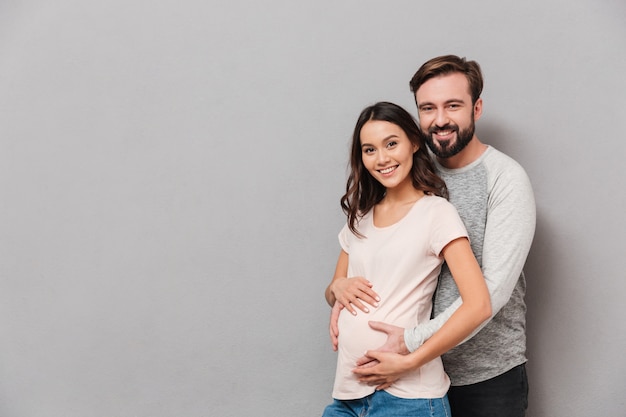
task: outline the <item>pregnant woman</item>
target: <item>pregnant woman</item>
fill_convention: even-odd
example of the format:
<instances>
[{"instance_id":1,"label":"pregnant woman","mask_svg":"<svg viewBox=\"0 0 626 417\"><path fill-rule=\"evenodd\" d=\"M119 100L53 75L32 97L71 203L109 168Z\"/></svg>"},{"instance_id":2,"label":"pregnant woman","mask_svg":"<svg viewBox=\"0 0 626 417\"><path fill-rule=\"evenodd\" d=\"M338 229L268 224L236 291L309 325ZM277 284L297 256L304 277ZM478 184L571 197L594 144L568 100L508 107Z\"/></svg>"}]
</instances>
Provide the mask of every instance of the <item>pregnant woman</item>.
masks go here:
<instances>
[{"instance_id":1,"label":"pregnant woman","mask_svg":"<svg viewBox=\"0 0 626 417\"><path fill-rule=\"evenodd\" d=\"M450 384L439 355L455 346L491 315L489 294L479 266L470 248L466 230L454 207L448 202L445 184L436 174L422 137L412 116L399 106L386 102L380 102L363 110L354 129L346 194L341 199L342 208L347 217L347 223L338 235L341 249L333 279L326 291L326 299L331 306L337 303L349 306L350 300L364 299L359 293L374 290L378 299L368 314L356 314L355 308L344 308L339 315L338 356L332 403L324 410L323 417L346 416L450 416L446 393ZM357 361L367 350L381 346L386 340L387 334L371 329L369 320L390 323L403 328L411 328L431 318L432 300L443 261L448 263L464 302L442 328L419 348L402 359L411 362L411 370L382 390L363 381L353 372Z\"/></svg>"}]
</instances>

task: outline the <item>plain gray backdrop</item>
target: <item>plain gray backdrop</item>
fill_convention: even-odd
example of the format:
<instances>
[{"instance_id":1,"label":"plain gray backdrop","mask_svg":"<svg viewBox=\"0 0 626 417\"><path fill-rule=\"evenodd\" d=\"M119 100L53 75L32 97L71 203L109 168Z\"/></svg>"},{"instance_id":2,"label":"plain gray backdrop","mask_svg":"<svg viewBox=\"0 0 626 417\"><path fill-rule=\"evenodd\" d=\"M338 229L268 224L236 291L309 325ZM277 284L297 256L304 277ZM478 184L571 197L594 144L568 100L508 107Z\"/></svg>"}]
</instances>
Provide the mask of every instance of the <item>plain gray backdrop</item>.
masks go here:
<instances>
[{"instance_id":1,"label":"plain gray backdrop","mask_svg":"<svg viewBox=\"0 0 626 417\"><path fill-rule=\"evenodd\" d=\"M527 264L530 400L529 417L624 416L626 380L625 223L626 39L626 4L622 0L430 1L278 1L1 0L0 9L0 415L4 417L83 417L318 416L329 402L335 363L327 332L329 309L322 294L332 275L339 248L336 235L344 221L338 202L345 186L348 145L352 129L361 108L380 100L394 101L416 114L408 82L422 62L449 52L477 60L485 73L484 113L477 125L479 138L516 158L527 169L536 193L538 220L536 236Z\"/></svg>"}]
</instances>

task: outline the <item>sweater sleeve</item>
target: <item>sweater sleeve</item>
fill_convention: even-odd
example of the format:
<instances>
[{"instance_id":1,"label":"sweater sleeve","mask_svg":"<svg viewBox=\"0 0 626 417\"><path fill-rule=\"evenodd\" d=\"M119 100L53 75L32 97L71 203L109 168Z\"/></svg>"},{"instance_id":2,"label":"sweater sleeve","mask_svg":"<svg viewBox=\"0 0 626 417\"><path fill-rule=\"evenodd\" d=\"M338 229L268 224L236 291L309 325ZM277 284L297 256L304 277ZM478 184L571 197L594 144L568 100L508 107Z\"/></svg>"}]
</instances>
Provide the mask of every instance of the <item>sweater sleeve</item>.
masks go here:
<instances>
[{"instance_id":1,"label":"sweater sleeve","mask_svg":"<svg viewBox=\"0 0 626 417\"><path fill-rule=\"evenodd\" d=\"M536 212L534 196L529 178L521 166L508 157L505 159L496 161L491 168L488 185L490 190L482 256L482 271L486 281L490 295L492 307L492 319L509 300L523 269L534 236L536 221ZM413 329L405 329L405 343L410 351L414 351L437 331L438 331L462 303L460 296L445 310L435 318ZM465 341L471 338L489 323L490 319L480 325Z\"/></svg>"}]
</instances>

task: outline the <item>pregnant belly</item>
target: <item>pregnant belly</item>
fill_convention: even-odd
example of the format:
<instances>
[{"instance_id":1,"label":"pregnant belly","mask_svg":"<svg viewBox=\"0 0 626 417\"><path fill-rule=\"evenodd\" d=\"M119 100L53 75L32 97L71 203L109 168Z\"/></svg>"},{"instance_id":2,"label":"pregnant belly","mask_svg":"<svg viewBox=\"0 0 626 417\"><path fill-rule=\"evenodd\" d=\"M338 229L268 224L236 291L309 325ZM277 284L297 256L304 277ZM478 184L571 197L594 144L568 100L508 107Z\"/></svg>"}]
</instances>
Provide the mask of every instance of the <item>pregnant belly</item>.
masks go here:
<instances>
[{"instance_id":1,"label":"pregnant belly","mask_svg":"<svg viewBox=\"0 0 626 417\"><path fill-rule=\"evenodd\" d=\"M368 350L376 349L385 343L387 337L385 333L373 330L369 325L369 321L387 321L380 314L372 313L366 314L359 312L355 317L345 310L343 310L339 318L338 324L339 330L339 351L344 358L348 360L355 360L361 357Z\"/></svg>"}]
</instances>

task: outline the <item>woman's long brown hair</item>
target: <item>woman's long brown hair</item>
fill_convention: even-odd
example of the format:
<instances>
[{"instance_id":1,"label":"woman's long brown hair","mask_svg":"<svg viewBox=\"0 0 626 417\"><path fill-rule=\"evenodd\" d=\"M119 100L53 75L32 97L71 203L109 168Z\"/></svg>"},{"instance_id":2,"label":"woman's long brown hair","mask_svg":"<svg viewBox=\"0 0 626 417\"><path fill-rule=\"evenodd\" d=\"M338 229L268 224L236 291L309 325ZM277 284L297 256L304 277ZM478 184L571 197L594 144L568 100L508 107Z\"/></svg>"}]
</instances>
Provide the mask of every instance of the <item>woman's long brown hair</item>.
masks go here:
<instances>
[{"instance_id":1,"label":"woman's long brown hair","mask_svg":"<svg viewBox=\"0 0 626 417\"><path fill-rule=\"evenodd\" d=\"M448 198L448 193L445 183L435 172L434 165L428 152L426 145L414 118L400 106L389 102L380 102L364 109L360 114L353 133L350 161L350 173L347 181L346 192L341 199L341 207L347 217L349 229L357 236L364 237L358 230L358 221L385 197L386 188L373 178L364 166L362 159L362 154L360 134L363 127L369 120L378 120L390 122L400 127L406 134L411 142L419 147L413 155L413 165L411 171L411 178L414 187L429 195L435 195Z\"/></svg>"}]
</instances>

